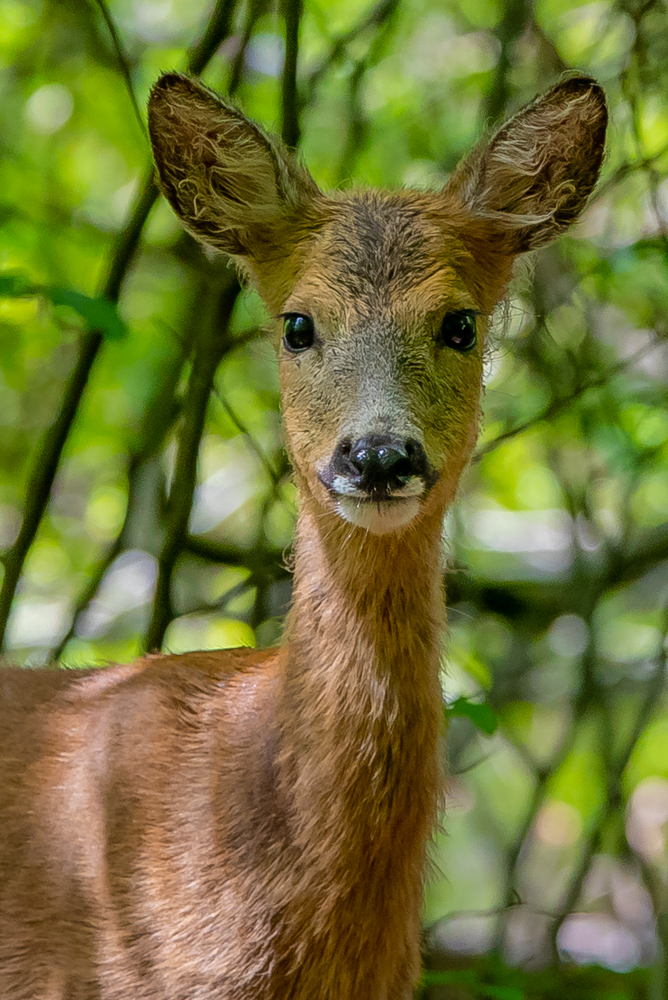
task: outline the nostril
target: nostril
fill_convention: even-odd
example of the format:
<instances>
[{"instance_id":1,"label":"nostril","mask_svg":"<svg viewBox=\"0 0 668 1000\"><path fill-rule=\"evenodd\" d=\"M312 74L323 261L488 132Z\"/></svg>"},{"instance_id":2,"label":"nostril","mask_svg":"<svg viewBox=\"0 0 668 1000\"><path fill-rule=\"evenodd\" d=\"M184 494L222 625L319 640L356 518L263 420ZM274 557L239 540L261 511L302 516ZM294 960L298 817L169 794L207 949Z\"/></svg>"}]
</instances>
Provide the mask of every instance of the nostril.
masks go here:
<instances>
[{"instance_id":1,"label":"nostril","mask_svg":"<svg viewBox=\"0 0 668 1000\"><path fill-rule=\"evenodd\" d=\"M396 439L374 435L370 435L358 440L351 448L349 461L358 471L366 486L378 487L410 477L412 473L412 462L405 444Z\"/></svg>"},{"instance_id":2,"label":"nostril","mask_svg":"<svg viewBox=\"0 0 668 1000\"><path fill-rule=\"evenodd\" d=\"M410 467L410 475L418 476L425 479L429 478L430 473L429 462L423 445L415 439L408 439L405 443L405 447Z\"/></svg>"},{"instance_id":3,"label":"nostril","mask_svg":"<svg viewBox=\"0 0 668 1000\"><path fill-rule=\"evenodd\" d=\"M365 442L358 442L351 451L350 458L353 465L362 473L368 466L380 464L378 450L370 446Z\"/></svg>"},{"instance_id":4,"label":"nostril","mask_svg":"<svg viewBox=\"0 0 668 1000\"><path fill-rule=\"evenodd\" d=\"M399 443L389 445L380 445L377 449L377 460L382 470L396 474L402 474L399 470L400 466L408 468L409 464L408 455L403 445Z\"/></svg>"},{"instance_id":5,"label":"nostril","mask_svg":"<svg viewBox=\"0 0 668 1000\"><path fill-rule=\"evenodd\" d=\"M337 445L337 452L342 456L346 458L350 457L351 447L352 449L352 443L350 439L344 439Z\"/></svg>"}]
</instances>

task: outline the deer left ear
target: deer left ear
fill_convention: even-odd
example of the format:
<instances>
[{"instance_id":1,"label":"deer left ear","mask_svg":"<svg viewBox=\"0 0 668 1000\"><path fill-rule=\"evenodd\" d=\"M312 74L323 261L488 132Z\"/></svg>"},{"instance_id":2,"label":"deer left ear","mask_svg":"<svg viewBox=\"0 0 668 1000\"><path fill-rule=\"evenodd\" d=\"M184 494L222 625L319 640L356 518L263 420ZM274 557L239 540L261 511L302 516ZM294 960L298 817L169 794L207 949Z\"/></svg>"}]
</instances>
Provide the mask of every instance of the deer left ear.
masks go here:
<instances>
[{"instance_id":1,"label":"deer left ear","mask_svg":"<svg viewBox=\"0 0 668 1000\"><path fill-rule=\"evenodd\" d=\"M608 115L604 91L591 77L578 76L566 79L525 107L499 129L489 142L481 145L460 165L443 192L447 199L454 198L472 221L486 223L493 233L503 236L511 253L516 254L542 246L567 229L581 214L596 183L603 158Z\"/></svg>"},{"instance_id":2,"label":"deer left ear","mask_svg":"<svg viewBox=\"0 0 668 1000\"><path fill-rule=\"evenodd\" d=\"M295 226L308 224L310 208L322 195L310 175L279 141L269 136L240 112L196 81L171 72L161 77L152 90L149 102L149 131L162 191L187 229L200 241L243 260L253 262L274 251L284 249L284 243L294 236Z\"/></svg>"}]
</instances>

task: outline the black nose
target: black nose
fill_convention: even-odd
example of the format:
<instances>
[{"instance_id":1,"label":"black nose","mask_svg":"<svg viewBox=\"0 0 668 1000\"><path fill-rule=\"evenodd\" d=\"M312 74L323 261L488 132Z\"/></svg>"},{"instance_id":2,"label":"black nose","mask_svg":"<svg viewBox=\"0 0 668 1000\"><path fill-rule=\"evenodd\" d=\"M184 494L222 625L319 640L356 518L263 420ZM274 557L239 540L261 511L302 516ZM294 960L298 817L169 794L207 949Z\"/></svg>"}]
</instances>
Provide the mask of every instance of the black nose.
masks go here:
<instances>
[{"instance_id":1,"label":"black nose","mask_svg":"<svg viewBox=\"0 0 668 1000\"><path fill-rule=\"evenodd\" d=\"M428 463L426 454L422 445L414 439L403 440L387 435L366 435L354 443L344 439L338 446L332 461L334 473L350 479L358 489L374 494L388 494L406 484L410 478L416 476L428 480Z\"/></svg>"}]
</instances>

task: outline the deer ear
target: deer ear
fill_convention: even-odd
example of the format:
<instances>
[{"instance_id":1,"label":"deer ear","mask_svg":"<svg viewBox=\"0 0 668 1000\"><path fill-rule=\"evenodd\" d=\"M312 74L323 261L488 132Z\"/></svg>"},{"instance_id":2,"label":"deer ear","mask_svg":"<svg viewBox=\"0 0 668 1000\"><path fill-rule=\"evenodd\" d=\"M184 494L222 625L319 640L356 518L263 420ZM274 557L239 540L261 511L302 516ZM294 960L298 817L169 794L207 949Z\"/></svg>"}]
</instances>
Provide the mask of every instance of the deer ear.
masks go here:
<instances>
[{"instance_id":1,"label":"deer ear","mask_svg":"<svg viewBox=\"0 0 668 1000\"><path fill-rule=\"evenodd\" d=\"M603 89L590 77L578 76L566 79L523 108L496 132L490 141L480 146L457 168L444 193L455 197L470 218L491 224L493 231L507 239L512 253L520 253L543 245L568 228L579 217L596 183L603 158L607 120L607 107Z\"/></svg>"},{"instance_id":2,"label":"deer ear","mask_svg":"<svg viewBox=\"0 0 668 1000\"><path fill-rule=\"evenodd\" d=\"M162 191L187 229L200 241L230 254L250 259L264 257L280 244L291 224L320 193L309 173L297 163L279 141L265 135L261 129L202 85L180 74L165 74L154 86L149 99L149 131Z\"/></svg>"}]
</instances>

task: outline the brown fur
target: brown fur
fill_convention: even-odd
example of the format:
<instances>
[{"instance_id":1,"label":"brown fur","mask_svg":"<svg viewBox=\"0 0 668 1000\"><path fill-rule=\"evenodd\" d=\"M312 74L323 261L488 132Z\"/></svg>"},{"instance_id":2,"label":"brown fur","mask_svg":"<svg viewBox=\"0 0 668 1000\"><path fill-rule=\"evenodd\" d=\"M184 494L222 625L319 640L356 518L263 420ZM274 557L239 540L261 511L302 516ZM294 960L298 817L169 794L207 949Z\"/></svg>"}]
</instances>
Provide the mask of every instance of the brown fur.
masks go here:
<instances>
[{"instance_id":1,"label":"brown fur","mask_svg":"<svg viewBox=\"0 0 668 1000\"><path fill-rule=\"evenodd\" d=\"M360 191L326 197L278 143L194 81L171 74L156 84L150 103L150 128L163 190L191 233L235 256L274 314L293 311L314 316L318 346L298 356L284 351L276 328L286 433L302 501L297 528L294 603L281 649L155 656L100 672L1 671L0 997L21 1000L408 1000L419 972L420 913L426 846L441 802L439 653L444 618L440 548L442 520L476 440L484 345L465 355L437 344L444 313L468 308L480 313L480 326L507 287L515 254L563 230L580 213L595 182L603 151L605 104L600 88L587 78L569 79L526 108L462 165L441 193ZM378 536L344 520L317 474L339 441L374 431L419 438L438 477L409 525Z\"/></svg>"}]
</instances>

